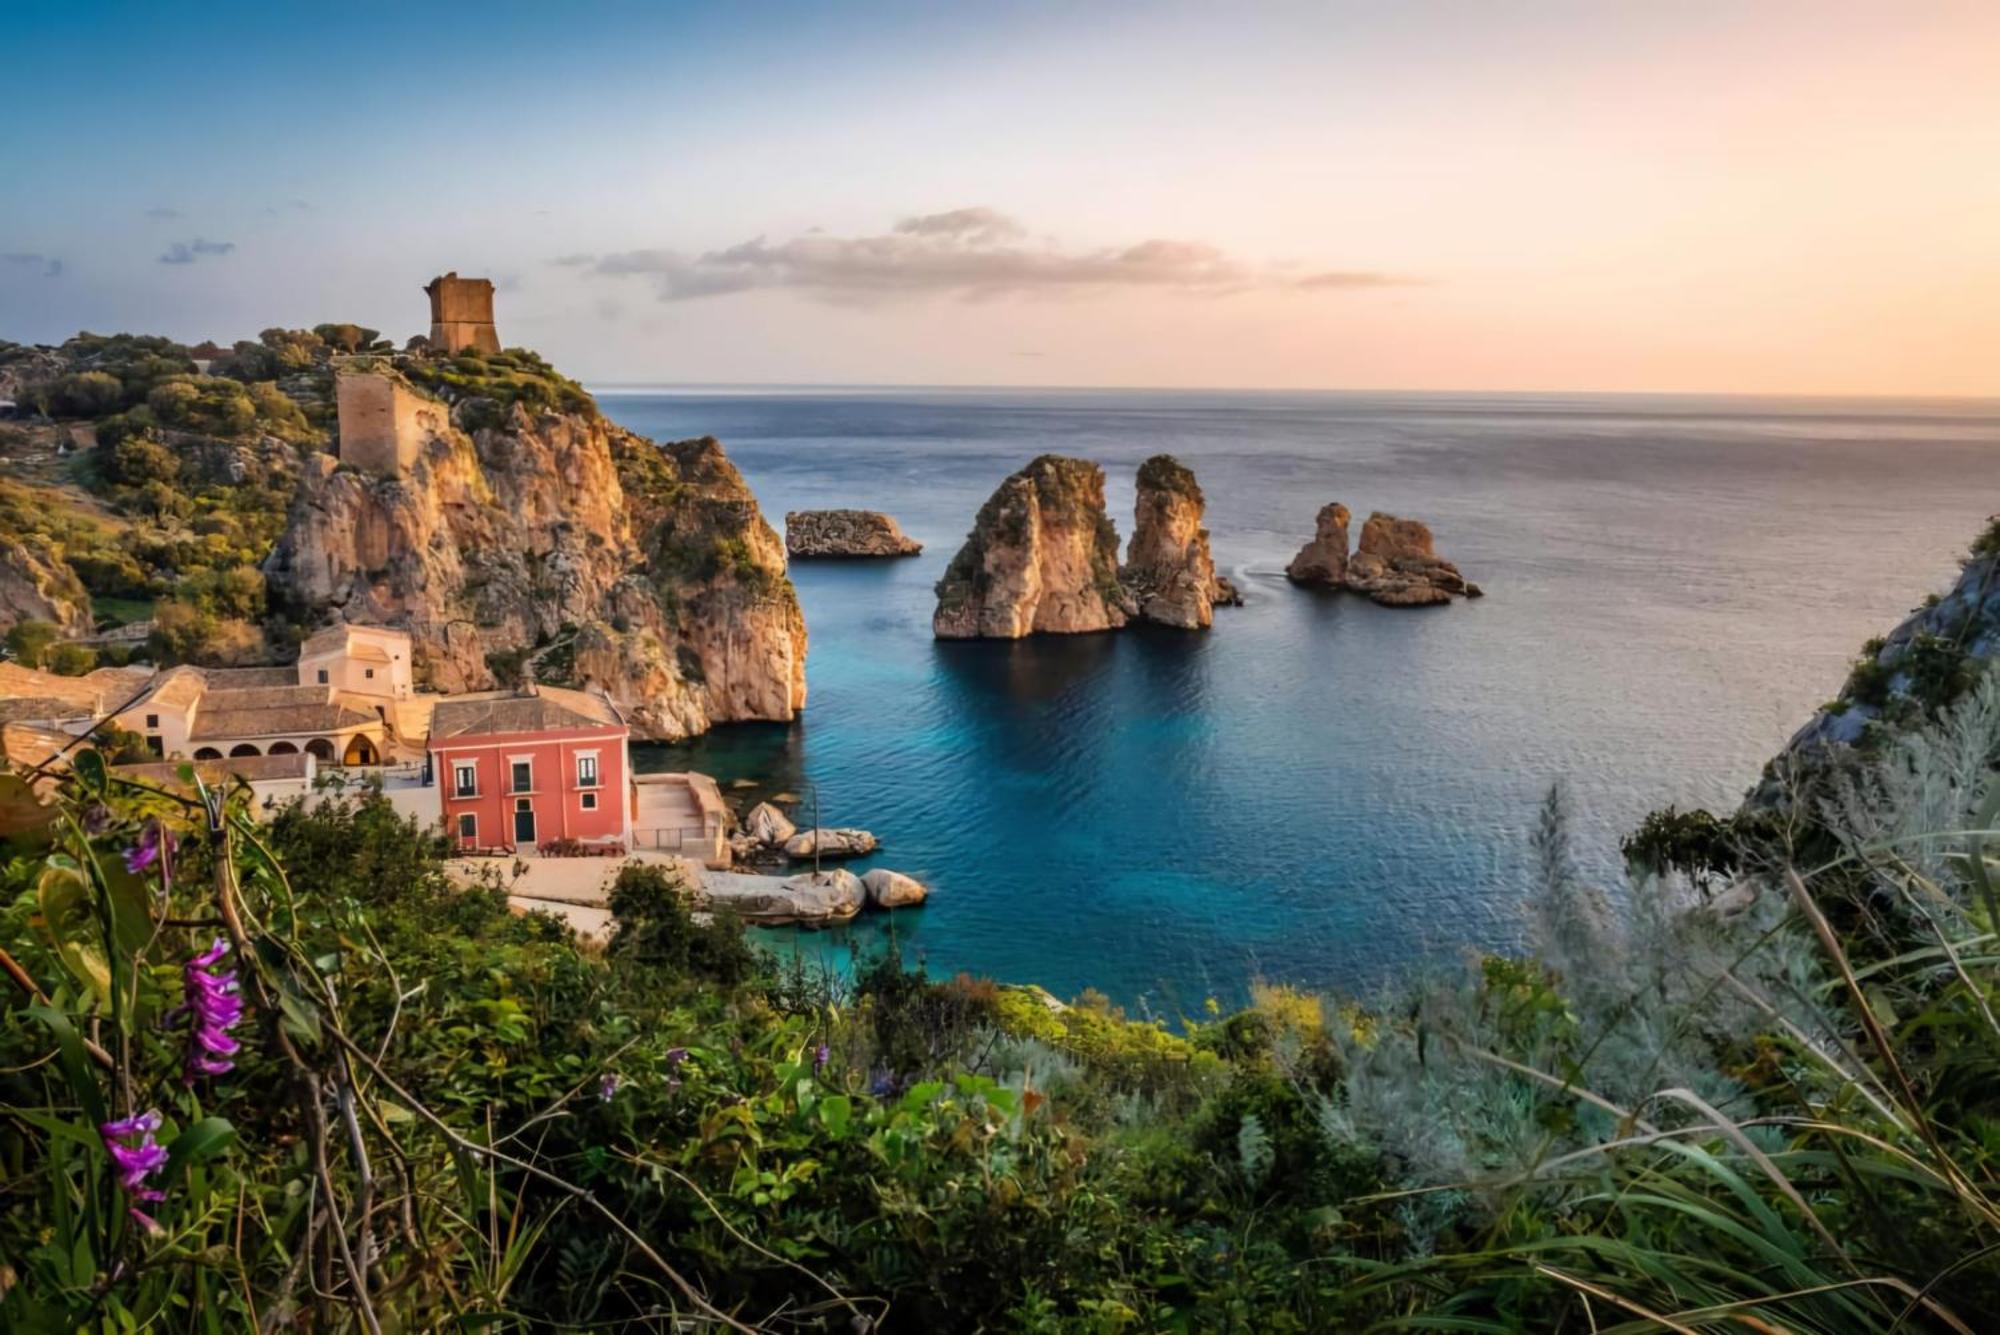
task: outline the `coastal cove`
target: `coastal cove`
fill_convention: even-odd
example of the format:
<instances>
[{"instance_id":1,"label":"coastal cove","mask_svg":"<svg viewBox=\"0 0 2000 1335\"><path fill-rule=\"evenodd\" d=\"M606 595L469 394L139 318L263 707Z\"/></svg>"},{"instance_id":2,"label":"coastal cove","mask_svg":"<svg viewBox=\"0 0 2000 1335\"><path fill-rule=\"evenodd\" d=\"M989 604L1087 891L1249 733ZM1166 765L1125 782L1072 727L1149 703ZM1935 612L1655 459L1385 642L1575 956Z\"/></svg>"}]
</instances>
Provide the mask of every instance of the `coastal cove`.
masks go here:
<instances>
[{"instance_id":1,"label":"coastal cove","mask_svg":"<svg viewBox=\"0 0 2000 1335\"><path fill-rule=\"evenodd\" d=\"M1597 881L1619 883L1618 839L1657 806L1732 808L1784 740L1839 686L1857 646L1956 575L1956 559L1986 517L2000 451L2000 403L1612 397L962 390L627 390L593 387L617 423L659 439L718 436L777 525L787 510L853 506L889 512L925 550L908 560L792 564L811 639L808 707L796 725L728 724L686 745L634 748L638 769L700 768L743 803L782 792L818 798L826 824L867 826L885 842L874 858L935 887L927 908L893 915L893 931L934 971L1039 983L1066 997L1093 986L1123 1004L1170 1015L1240 998L1256 976L1361 993L1422 963L1518 941L1531 831L1551 783L1567 784L1579 856ZM1105 635L946 643L931 638L932 587L996 483L1043 451L1100 462L1120 537L1130 537L1135 466L1155 452L1176 454L1202 483L1217 568L1245 593L1205 635L1146 627ZM1328 500L1423 519L1486 599L1445 608L1400 610L1286 583L1282 570ZM795 940L821 951L886 930L878 918Z\"/></svg>"}]
</instances>

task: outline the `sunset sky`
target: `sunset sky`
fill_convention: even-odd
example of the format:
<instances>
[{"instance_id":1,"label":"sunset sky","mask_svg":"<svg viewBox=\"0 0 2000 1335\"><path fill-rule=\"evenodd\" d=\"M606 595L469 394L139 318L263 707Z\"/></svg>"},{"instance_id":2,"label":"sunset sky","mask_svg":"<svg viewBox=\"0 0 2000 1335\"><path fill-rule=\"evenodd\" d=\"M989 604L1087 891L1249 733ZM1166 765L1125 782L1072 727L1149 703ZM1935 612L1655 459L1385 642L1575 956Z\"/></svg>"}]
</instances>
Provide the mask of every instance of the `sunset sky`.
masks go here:
<instances>
[{"instance_id":1,"label":"sunset sky","mask_svg":"<svg viewBox=\"0 0 2000 1335\"><path fill-rule=\"evenodd\" d=\"M2000 3L1387 4L1011 4L600 6L9 5L0 144L0 337L32 342L119 328L229 341L267 327L352 319L402 338L425 329L424 281L447 268L496 280L501 333L591 382L782 382L2000 394Z\"/></svg>"}]
</instances>

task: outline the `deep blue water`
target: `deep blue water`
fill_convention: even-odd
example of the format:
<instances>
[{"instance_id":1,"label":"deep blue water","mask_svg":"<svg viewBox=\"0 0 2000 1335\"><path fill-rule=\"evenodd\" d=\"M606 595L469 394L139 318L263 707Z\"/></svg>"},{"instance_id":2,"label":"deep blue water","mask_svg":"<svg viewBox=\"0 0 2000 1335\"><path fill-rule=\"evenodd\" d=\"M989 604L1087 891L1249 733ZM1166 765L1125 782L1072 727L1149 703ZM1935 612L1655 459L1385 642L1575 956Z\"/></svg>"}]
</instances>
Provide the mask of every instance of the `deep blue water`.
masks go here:
<instances>
[{"instance_id":1,"label":"deep blue water","mask_svg":"<svg viewBox=\"0 0 2000 1335\"><path fill-rule=\"evenodd\" d=\"M694 765L758 794L816 792L827 824L866 825L885 840L879 861L934 884L931 904L896 916L895 931L938 971L966 970L1073 994L1087 986L1169 1013L1240 994L1252 976L1363 989L1415 961L1518 939L1530 826L1552 782L1567 782L1578 840L1596 875L1617 882L1617 837L1665 803L1732 806L1766 760L1838 684L1859 644L1951 579L1964 546L2000 502L2000 404L1618 397L1002 391L685 391L602 394L614 418L657 439L717 435L777 526L788 508L862 507L890 511L927 549L911 561L794 566L811 638L808 711L797 726L741 725L646 758L655 767ZM1217 562L1247 593L1207 634L1148 631L1003 643L937 643L930 637L931 586L1003 476L1045 450L1103 463L1114 516L1129 535L1135 466L1152 452L1174 452L1201 479ZM1328 502L1426 519L1443 552L1488 590L1482 601L1413 612L1289 587L1280 571Z\"/></svg>"}]
</instances>

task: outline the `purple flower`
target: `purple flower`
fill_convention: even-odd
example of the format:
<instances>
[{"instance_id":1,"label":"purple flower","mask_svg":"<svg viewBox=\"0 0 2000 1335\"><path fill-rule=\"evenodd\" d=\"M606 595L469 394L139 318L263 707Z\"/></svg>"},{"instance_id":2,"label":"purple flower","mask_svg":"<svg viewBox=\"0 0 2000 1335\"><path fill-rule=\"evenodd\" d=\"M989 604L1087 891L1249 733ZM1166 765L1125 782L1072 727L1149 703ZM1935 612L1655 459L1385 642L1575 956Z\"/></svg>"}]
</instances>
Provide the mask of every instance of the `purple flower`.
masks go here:
<instances>
[{"instance_id":1,"label":"purple flower","mask_svg":"<svg viewBox=\"0 0 2000 1335\"><path fill-rule=\"evenodd\" d=\"M159 862L163 883L170 880L172 855L175 849L175 841L171 832L157 820L151 820L142 828L138 841L123 853L127 870L136 876Z\"/></svg>"},{"instance_id":2,"label":"purple flower","mask_svg":"<svg viewBox=\"0 0 2000 1335\"><path fill-rule=\"evenodd\" d=\"M190 959L184 967L184 1005L189 1014L189 1035L183 1078L191 1086L199 1076L220 1075L233 1069L232 1058L241 1045L228 1033L242 1018L242 1003L234 970L218 971L213 968L231 948L227 939L218 936L209 950Z\"/></svg>"},{"instance_id":3,"label":"purple flower","mask_svg":"<svg viewBox=\"0 0 2000 1335\"><path fill-rule=\"evenodd\" d=\"M105 1147L117 1170L120 1186L131 1202L155 1202L165 1199L165 1193L150 1185L148 1178L165 1166L169 1153L155 1142L154 1134L162 1124L162 1116L156 1109L141 1114L100 1124L99 1129ZM127 1206L132 1218L150 1232L158 1229L156 1222L135 1203Z\"/></svg>"},{"instance_id":4,"label":"purple flower","mask_svg":"<svg viewBox=\"0 0 2000 1335\"><path fill-rule=\"evenodd\" d=\"M688 1057L688 1050L683 1047L676 1047L668 1050L664 1055L667 1069L671 1072L680 1066Z\"/></svg>"},{"instance_id":5,"label":"purple flower","mask_svg":"<svg viewBox=\"0 0 2000 1335\"><path fill-rule=\"evenodd\" d=\"M608 1073L601 1077L598 1088L598 1096L601 1101L608 1103L613 1100L620 1086L620 1079L616 1074Z\"/></svg>"},{"instance_id":6,"label":"purple flower","mask_svg":"<svg viewBox=\"0 0 2000 1335\"><path fill-rule=\"evenodd\" d=\"M896 1092L898 1082L892 1073L882 1070L874 1073L870 1087L872 1096L885 1099Z\"/></svg>"},{"instance_id":7,"label":"purple flower","mask_svg":"<svg viewBox=\"0 0 2000 1335\"><path fill-rule=\"evenodd\" d=\"M813 1069L815 1077L820 1076L830 1059L830 1049L826 1043L822 1042L816 1048L813 1059Z\"/></svg>"}]
</instances>

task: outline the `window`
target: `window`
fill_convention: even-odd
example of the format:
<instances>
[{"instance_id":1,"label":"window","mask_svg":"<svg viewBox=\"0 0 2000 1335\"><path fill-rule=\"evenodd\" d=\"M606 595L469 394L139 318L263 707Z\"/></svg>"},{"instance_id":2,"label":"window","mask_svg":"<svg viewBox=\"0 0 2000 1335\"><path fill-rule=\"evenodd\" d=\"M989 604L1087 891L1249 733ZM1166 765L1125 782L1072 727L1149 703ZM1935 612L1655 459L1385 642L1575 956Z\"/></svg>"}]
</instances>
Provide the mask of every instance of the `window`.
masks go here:
<instances>
[{"instance_id":1,"label":"window","mask_svg":"<svg viewBox=\"0 0 2000 1335\"><path fill-rule=\"evenodd\" d=\"M598 785L598 757L593 753L577 755L577 783L579 787L590 788Z\"/></svg>"},{"instance_id":2,"label":"window","mask_svg":"<svg viewBox=\"0 0 2000 1335\"><path fill-rule=\"evenodd\" d=\"M375 671L372 667L365 669L364 674L366 679L373 679L375 676Z\"/></svg>"},{"instance_id":3,"label":"window","mask_svg":"<svg viewBox=\"0 0 2000 1335\"><path fill-rule=\"evenodd\" d=\"M160 725L158 714L147 714L145 717L145 727L148 729L158 729Z\"/></svg>"},{"instance_id":4,"label":"window","mask_svg":"<svg viewBox=\"0 0 2000 1335\"><path fill-rule=\"evenodd\" d=\"M476 815L469 813L461 813L457 819L457 830L460 841L465 844L477 843L477 820Z\"/></svg>"},{"instance_id":5,"label":"window","mask_svg":"<svg viewBox=\"0 0 2000 1335\"><path fill-rule=\"evenodd\" d=\"M511 792L530 792L533 787L531 762L516 760L511 763Z\"/></svg>"},{"instance_id":6,"label":"window","mask_svg":"<svg viewBox=\"0 0 2000 1335\"><path fill-rule=\"evenodd\" d=\"M146 747L149 753L155 756L164 757L163 739L157 736L148 736L145 740Z\"/></svg>"},{"instance_id":7,"label":"window","mask_svg":"<svg viewBox=\"0 0 2000 1335\"><path fill-rule=\"evenodd\" d=\"M581 809L588 811L597 809L597 794L593 792L586 792L581 795Z\"/></svg>"},{"instance_id":8,"label":"window","mask_svg":"<svg viewBox=\"0 0 2000 1335\"><path fill-rule=\"evenodd\" d=\"M325 668L321 668L317 670L316 676L318 684L329 684L329 671Z\"/></svg>"},{"instance_id":9,"label":"window","mask_svg":"<svg viewBox=\"0 0 2000 1335\"><path fill-rule=\"evenodd\" d=\"M475 762L459 762L454 765L454 781L455 797L472 797L477 795L477 774Z\"/></svg>"}]
</instances>

